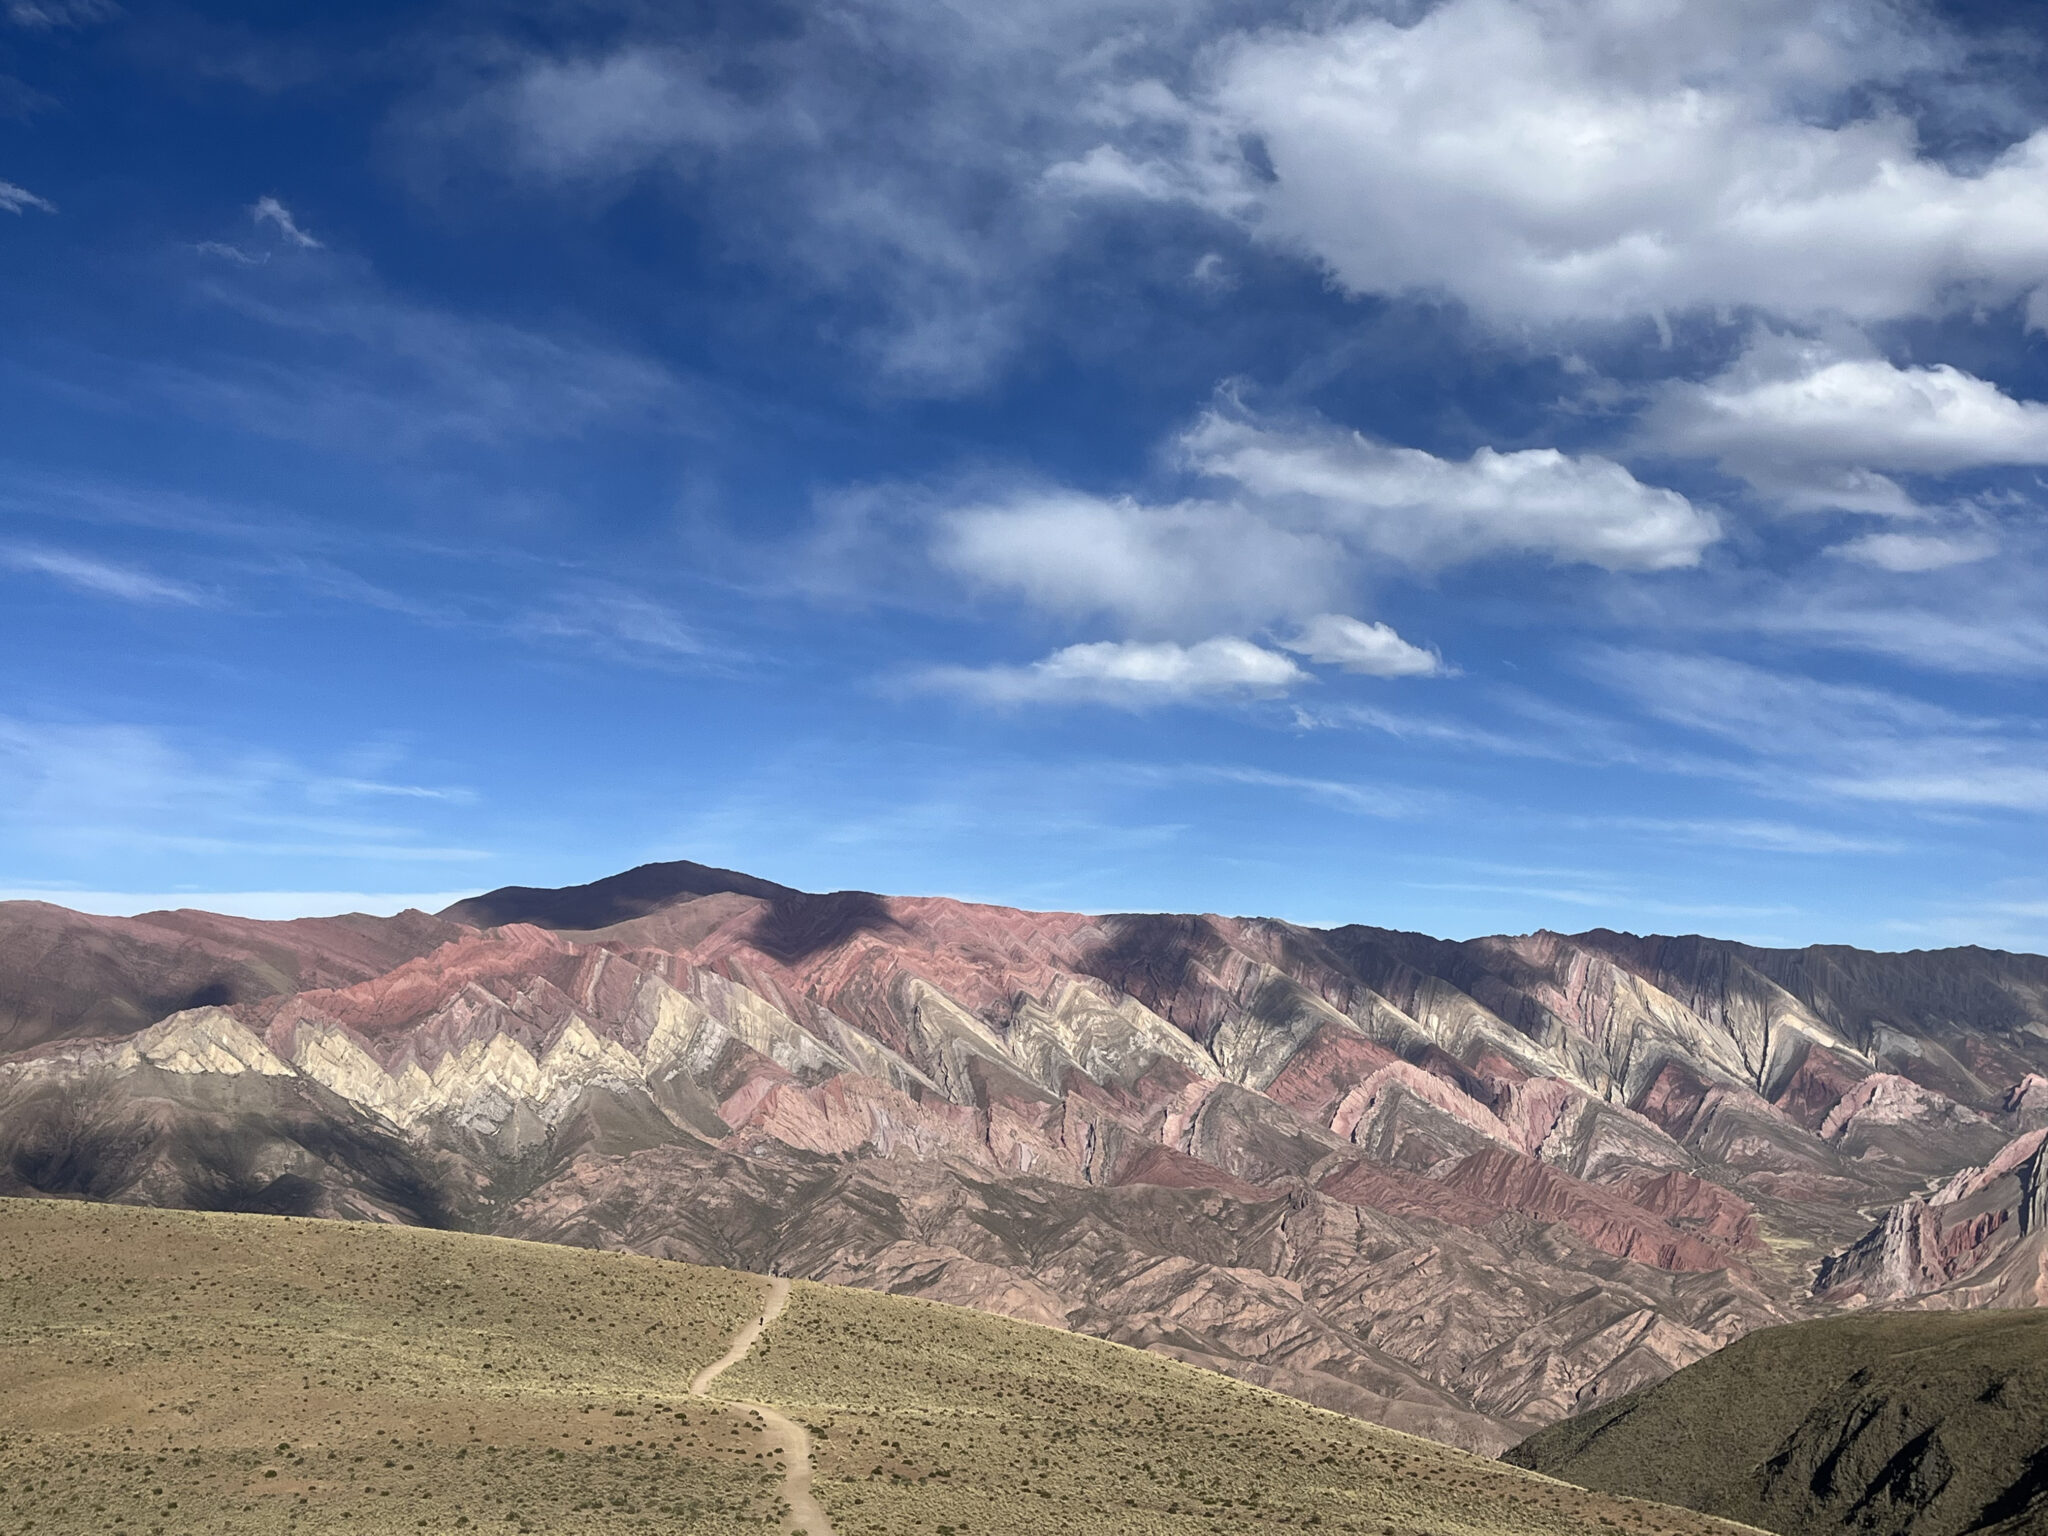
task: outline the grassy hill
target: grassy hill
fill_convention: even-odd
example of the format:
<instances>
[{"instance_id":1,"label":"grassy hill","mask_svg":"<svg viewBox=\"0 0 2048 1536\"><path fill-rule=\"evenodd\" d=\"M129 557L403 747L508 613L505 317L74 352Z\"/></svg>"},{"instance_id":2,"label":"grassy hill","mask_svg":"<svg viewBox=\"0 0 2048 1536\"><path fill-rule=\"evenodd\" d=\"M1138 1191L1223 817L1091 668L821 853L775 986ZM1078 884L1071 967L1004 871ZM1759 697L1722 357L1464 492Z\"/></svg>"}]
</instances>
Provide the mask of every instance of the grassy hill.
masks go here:
<instances>
[{"instance_id":1,"label":"grassy hill","mask_svg":"<svg viewBox=\"0 0 2048 1536\"><path fill-rule=\"evenodd\" d=\"M1540 1432L1509 1452L1508 1460L1587 1486L1684 1504L1798 1536L1854 1531L1886 1536L2048 1533L2048 1314L2002 1312L1865 1314L1760 1331L1638 1393Z\"/></svg>"},{"instance_id":2,"label":"grassy hill","mask_svg":"<svg viewBox=\"0 0 2048 1536\"><path fill-rule=\"evenodd\" d=\"M1580 1489L1324 1411L1139 1351L957 1309L856 1291L800 1284L745 1359L694 1398L686 1384L768 1307L762 1278L628 1256L394 1227L38 1201L0 1201L0 1534L397 1533L757 1533L786 1524L780 1456L755 1402L810 1427L817 1467L815 1492L836 1536L1149 1536L1306 1530L1401 1536L1725 1535L1732 1527L1701 1515Z\"/></svg>"}]
</instances>

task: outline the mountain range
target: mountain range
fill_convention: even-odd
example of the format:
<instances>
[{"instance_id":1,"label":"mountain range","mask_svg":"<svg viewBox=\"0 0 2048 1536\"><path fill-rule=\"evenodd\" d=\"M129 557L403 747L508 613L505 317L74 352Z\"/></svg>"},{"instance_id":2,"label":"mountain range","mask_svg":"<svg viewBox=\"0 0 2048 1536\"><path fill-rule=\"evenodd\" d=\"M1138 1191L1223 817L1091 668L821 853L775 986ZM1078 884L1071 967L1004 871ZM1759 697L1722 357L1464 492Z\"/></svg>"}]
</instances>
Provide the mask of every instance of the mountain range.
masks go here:
<instances>
[{"instance_id":1,"label":"mountain range","mask_svg":"<svg viewBox=\"0 0 2048 1536\"><path fill-rule=\"evenodd\" d=\"M567 889L505 888L441 912L267 923L187 911L104 919L40 903L0 903L0 1191L202 1209L365 1219L541 1239L915 1295L1135 1344L1361 1417L1485 1452L1648 1385L1761 1327L1877 1304L1925 1309L2034 1305L2048 1292L2048 959L1973 949L1890 954L1595 932L1449 940L1369 927L1317 929L1256 917L1034 913L943 899L806 893L730 871L670 862Z\"/></svg>"}]
</instances>

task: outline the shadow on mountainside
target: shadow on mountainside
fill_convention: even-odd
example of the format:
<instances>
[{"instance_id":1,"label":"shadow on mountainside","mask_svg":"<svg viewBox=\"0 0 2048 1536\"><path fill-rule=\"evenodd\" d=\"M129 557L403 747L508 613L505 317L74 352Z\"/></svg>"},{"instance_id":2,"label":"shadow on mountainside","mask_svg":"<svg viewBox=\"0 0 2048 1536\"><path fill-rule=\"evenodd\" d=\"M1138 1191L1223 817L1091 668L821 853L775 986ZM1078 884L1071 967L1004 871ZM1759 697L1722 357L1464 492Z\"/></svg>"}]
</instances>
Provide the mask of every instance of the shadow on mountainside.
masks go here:
<instances>
[{"instance_id":1,"label":"shadow on mountainside","mask_svg":"<svg viewBox=\"0 0 2048 1536\"><path fill-rule=\"evenodd\" d=\"M901 930L884 897L868 892L844 891L819 895L791 892L773 901L748 934L748 943L784 964L794 964L840 944L863 932L885 932Z\"/></svg>"}]
</instances>

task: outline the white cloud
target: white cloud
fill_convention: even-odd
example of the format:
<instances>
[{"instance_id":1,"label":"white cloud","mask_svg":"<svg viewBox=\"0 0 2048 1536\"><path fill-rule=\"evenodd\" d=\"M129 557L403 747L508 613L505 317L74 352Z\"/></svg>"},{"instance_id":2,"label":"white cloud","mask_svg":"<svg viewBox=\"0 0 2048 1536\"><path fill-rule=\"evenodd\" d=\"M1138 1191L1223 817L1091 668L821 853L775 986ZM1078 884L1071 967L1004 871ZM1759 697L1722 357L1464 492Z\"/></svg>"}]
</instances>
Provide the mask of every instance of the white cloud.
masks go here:
<instances>
[{"instance_id":1,"label":"white cloud","mask_svg":"<svg viewBox=\"0 0 2048 1536\"><path fill-rule=\"evenodd\" d=\"M1316 10L1310 22L1262 27L1217 42L1207 78L1144 124L1154 137L1177 131L1179 147L1124 155L1115 178L1104 155L1073 157L1135 196L1213 185L1218 155L1239 163L1233 197L1177 192L1227 214L1238 209L1261 236L1313 256L1353 293L1446 293L1501 321L1613 321L1718 307L1881 320L2017 299L2048 280L2048 131L2020 141L1980 170L1955 171L1922 149L1912 120L1884 105L1897 82L1961 57L1939 22L1906 5L1841 8L1816 0L1445 0L1414 17ZM1203 132L1185 130L1188 114L1208 120Z\"/></svg>"},{"instance_id":2,"label":"white cloud","mask_svg":"<svg viewBox=\"0 0 2048 1536\"><path fill-rule=\"evenodd\" d=\"M1234 406L1207 411L1174 445L1183 467L1226 489L1222 495L1161 501L1032 487L942 510L930 517L932 556L941 567L978 585L1014 592L1039 609L1071 617L1110 616L1136 632L1177 636L1309 619L1341 609L1364 578L1390 570L1425 572L1489 557L1531 557L1633 572L1692 566L1721 532L1715 516L1673 491L1645 485L1613 460L1547 450L1479 451L1463 461L1385 445L1317 420L1271 425Z\"/></svg>"},{"instance_id":3,"label":"white cloud","mask_svg":"<svg viewBox=\"0 0 2048 1536\"><path fill-rule=\"evenodd\" d=\"M1283 427L1261 422L1240 410L1215 409L1205 413L1179 441L1186 463L1200 473L1232 481L1252 498L1294 510L1361 551L1424 571L1497 555L1527 555L1618 570L1653 571L1693 566L1721 531L1715 517L1672 490L1645 485L1614 460L1547 449L1500 452L1484 447L1462 462L1383 443L1318 421Z\"/></svg>"},{"instance_id":4,"label":"white cloud","mask_svg":"<svg viewBox=\"0 0 2048 1536\"><path fill-rule=\"evenodd\" d=\"M276 197L267 195L260 198L250 209L252 222L259 224L269 223L275 227L283 238L300 249L324 249L323 243L300 227L290 212Z\"/></svg>"},{"instance_id":5,"label":"white cloud","mask_svg":"<svg viewBox=\"0 0 2048 1536\"><path fill-rule=\"evenodd\" d=\"M1311 611L1341 601L1353 555L1332 531L1274 516L1265 508L1215 501L1157 503L1064 490L1034 491L943 513L934 526L933 553L940 565L975 582L1015 591L1036 607L1069 616L1109 615L1139 630L1184 632L1216 624L1260 624L1306 603Z\"/></svg>"},{"instance_id":6,"label":"white cloud","mask_svg":"<svg viewBox=\"0 0 2048 1536\"><path fill-rule=\"evenodd\" d=\"M194 588L134 568L55 549L26 545L0 546L0 567L47 576L80 590L132 602L201 605L208 601L205 595Z\"/></svg>"},{"instance_id":7,"label":"white cloud","mask_svg":"<svg viewBox=\"0 0 2048 1536\"><path fill-rule=\"evenodd\" d=\"M31 208L48 213L56 213L55 206L47 200L13 183L0 180L0 211L18 214Z\"/></svg>"},{"instance_id":8,"label":"white cloud","mask_svg":"<svg viewBox=\"0 0 2048 1536\"><path fill-rule=\"evenodd\" d=\"M1435 676L1445 671L1440 657L1405 640L1386 624L1326 613L1312 617L1292 639L1282 642L1284 648L1318 663L1336 665L1347 671L1381 677Z\"/></svg>"},{"instance_id":9,"label":"white cloud","mask_svg":"<svg viewBox=\"0 0 2048 1536\"><path fill-rule=\"evenodd\" d=\"M1996 64L1911 0L1457 0L1433 4L1239 7L1210 0L1040 0L935 9L916 0L853 0L796 12L785 27L704 31L640 6L605 48L546 52L508 30L406 114L422 179L479 161L520 182L587 205L653 182L678 190L733 248L841 305L840 334L871 354L894 385L943 391L979 386L1041 311L1036 293L1105 201L1188 205L1322 265L1349 292L1447 294L1507 323L1634 320L1706 308L1879 320L2019 300L2048 282L2048 133L2023 140L1987 164L1955 169L1922 144L1904 106L1921 96L1980 103L1997 95ZM1189 271L1218 239L1160 220L1157 245ZM1196 286L1231 267L1196 267Z\"/></svg>"},{"instance_id":10,"label":"white cloud","mask_svg":"<svg viewBox=\"0 0 2048 1536\"><path fill-rule=\"evenodd\" d=\"M1361 587L1394 571L1424 574L1486 558L1529 558L1647 573L1692 565L1721 533L1716 517L1676 492L1644 484L1613 460L1548 450L1480 451L1461 461L1383 444L1317 419L1270 423L1227 396L1174 441L1179 467L1207 482L1212 494L1163 501L1033 486L903 514L867 495L843 506L826 533L833 570L878 568L869 544L888 546L890 513L926 538L932 563L975 588L1010 592L1035 609L1070 620L1108 620L1136 639L1166 643L1077 645L1031 667L946 675L979 697L1020 701L1143 686L1191 695L1241 685L1281 687L1302 676L1292 662L1233 636L1290 625L1282 647L1321 663L1380 677L1443 675L1443 662L1385 625L1343 615ZM1198 662L1227 658L1238 668L1215 679ZM1158 670L1148 683L1127 668Z\"/></svg>"},{"instance_id":11,"label":"white cloud","mask_svg":"<svg viewBox=\"0 0 2048 1536\"><path fill-rule=\"evenodd\" d=\"M1945 535L1886 532L1867 534L1828 548L1829 555L1896 573L1918 573L1987 560L1999 550L1995 539L1981 532Z\"/></svg>"},{"instance_id":12,"label":"white cloud","mask_svg":"<svg viewBox=\"0 0 2048 1536\"><path fill-rule=\"evenodd\" d=\"M1271 696L1308 680L1308 675L1287 657L1237 637L1221 636L1185 646L1169 642L1100 642L1072 645L1026 667L934 668L919 680L927 686L960 692L992 704L1095 702L1132 708L1221 697Z\"/></svg>"},{"instance_id":13,"label":"white cloud","mask_svg":"<svg viewBox=\"0 0 2048 1536\"><path fill-rule=\"evenodd\" d=\"M1917 511L1909 495L1882 472L1942 475L1971 467L2048 464L2048 404L2013 399L1992 384L1950 366L1902 367L1873 355L1847 355L1828 342L1761 333L1729 369L1701 383L1674 382L1661 387L1640 428L1640 442L1657 451L1708 458L1795 508L1829 507L1897 515Z\"/></svg>"}]
</instances>

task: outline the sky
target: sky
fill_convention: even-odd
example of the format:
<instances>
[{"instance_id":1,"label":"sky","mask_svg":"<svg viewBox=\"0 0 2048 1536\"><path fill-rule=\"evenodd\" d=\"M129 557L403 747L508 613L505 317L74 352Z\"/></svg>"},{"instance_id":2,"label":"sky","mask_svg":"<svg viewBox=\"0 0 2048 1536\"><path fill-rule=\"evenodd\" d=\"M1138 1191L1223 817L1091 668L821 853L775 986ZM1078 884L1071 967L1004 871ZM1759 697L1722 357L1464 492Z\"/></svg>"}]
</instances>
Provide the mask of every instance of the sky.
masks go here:
<instances>
[{"instance_id":1,"label":"sky","mask_svg":"<svg viewBox=\"0 0 2048 1536\"><path fill-rule=\"evenodd\" d=\"M1601 926L1799 944L2048 946L2048 6L1745 0L1008 0L1002 6L925 0L443 0L292 7L115 0L0 0L0 893L116 913L180 904L270 916L437 905L485 887L579 882L652 859L691 858L787 882L1066 909L1217 911L1468 935Z\"/></svg>"}]
</instances>

